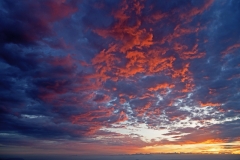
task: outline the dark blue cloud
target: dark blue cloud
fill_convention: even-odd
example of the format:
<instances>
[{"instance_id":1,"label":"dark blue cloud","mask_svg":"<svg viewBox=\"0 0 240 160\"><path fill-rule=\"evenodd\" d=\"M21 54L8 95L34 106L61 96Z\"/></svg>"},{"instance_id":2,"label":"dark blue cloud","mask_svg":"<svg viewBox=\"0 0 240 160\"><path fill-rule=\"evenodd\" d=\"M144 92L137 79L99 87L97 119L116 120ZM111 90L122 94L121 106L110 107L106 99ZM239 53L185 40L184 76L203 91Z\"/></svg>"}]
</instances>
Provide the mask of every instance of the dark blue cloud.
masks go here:
<instances>
[{"instance_id":1,"label":"dark blue cloud","mask_svg":"<svg viewBox=\"0 0 240 160\"><path fill-rule=\"evenodd\" d=\"M0 143L6 145L13 145L13 140L17 139L17 143L25 146L31 146L31 141L38 140L77 140L88 143L98 142L104 145L106 136L112 136L112 141L106 143L114 146L133 145L130 140L141 146L148 145L139 138L128 135L123 138L116 138L120 133L109 132L100 129L116 128L125 123L125 128L145 124L150 128L164 128L169 130L168 136L177 133L189 133L189 135L181 135L176 143L199 138L196 142L202 142L208 140L203 137L209 134L201 130L217 133L215 138L227 139L233 141L239 138L239 134L240 98L240 58L239 54L240 47L239 30L240 4L237 0L217 2L211 1L195 1L177 0L166 3L165 1L89 1L52 1L28 1L0 1L0 33L1 37L0 44L0 111L1 127ZM125 142L125 138L129 140L129 143ZM23 141L19 140L23 136Z\"/></svg>"}]
</instances>

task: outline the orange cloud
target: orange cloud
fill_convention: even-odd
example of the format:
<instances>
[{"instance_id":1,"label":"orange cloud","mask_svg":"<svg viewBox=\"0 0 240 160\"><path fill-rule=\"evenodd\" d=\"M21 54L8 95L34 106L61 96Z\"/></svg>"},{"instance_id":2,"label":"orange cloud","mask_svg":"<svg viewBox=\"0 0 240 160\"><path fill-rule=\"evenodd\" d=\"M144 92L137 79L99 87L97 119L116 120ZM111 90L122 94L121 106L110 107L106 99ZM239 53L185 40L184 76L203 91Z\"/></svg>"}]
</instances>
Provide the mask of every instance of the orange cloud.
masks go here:
<instances>
[{"instance_id":1,"label":"orange cloud","mask_svg":"<svg viewBox=\"0 0 240 160\"><path fill-rule=\"evenodd\" d=\"M216 138L214 139L209 139L205 141L201 142L203 143L208 144L223 143L227 142L227 140L225 139Z\"/></svg>"},{"instance_id":2,"label":"orange cloud","mask_svg":"<svg viewBox=\"0 0 240 160\"><path fill-rule=\"evenodd\" d=\"M136 116L143 116L144 113L151 107L152 103L150 102L147 103L147 104L142 107L138 107L134 110L139 114Z\"/></svg>"},{"instance_id":3,"label":"orange cloud","mask_svg":"<svg viewBox=\"0 0 240 160\"><path fill-rule=\"evenodd\" d=\"M189 48L185 45L182 45L178 43L177 42L174 46L174 50L179 54L180 58L185 59L183 60L190 59L201 58L206 54L202 52L199 53L198 50L198 44L195 44L191 50L189 51L190 50L186 50Z\"/></svg>"},{"instance_id":4,"label":"orange cloud","mask_svg":"<svg viewBox=\"0 0 240 160\"><path fill-rule=\"evenodd\" d=\"M160 89L172 88L176 85L165 83L161 83L163 84L159 84L154 87L149 88L148 90L151 91L156 91Z\"/></svg>"},{"instance_id":5,"label":"orange cloud","mask_svg":"<svg viewBox=\"0 0 240 160\"><path fill-rule=\"evenodd\" d=\"M127 16L126 12L129 8L129 7L126 3L126 1L123 1L121 5L121 9L113 13L114 19L115 17L117 21L111 28L107 29L97 29L93 31L104 38L108 37L112 37L116 40L120 41L121 43L118 47L120 48L120 52L125 53L135 47L141 48L144 47L148 47L152 45L153 34L148 32L145 28L141 29L140 30L141 22L139 19L136 19L136 23L133 25L127 25L128 23L128 18L131 16ZM140 14L141 10L145 6L141 5L138 1L134 4L136 11L137 14Z\"/></svg>"},{"instance_id":6,"label":"orange cloud","mask_svg":"<svg viewBox=\"0 0 240 160\"><path fill-rule=\"evenodd\" d=\"M188 63L184 65L182 69L177 70L173 70L172 78L173 77L174 78L181 77L181 82L185 82L185 81L193 79L188 75L190 74L189 69L188 69L190 64Z\"/></svg>"},{"instance_id":7,"label":"orange cloud","mask_svg":"<svg viewBox=\"0 0 240 160\"><path fill-rule=\"evenodd\" d=\"M148 62L148 70L150 74L152 73L156 73L160 72L164 70L171 69L173 67L173 63L176 59L176 58L172 56L167 58L164 58L160 56L156 55L151 55L153 56L149 55L151 56L149 61Z\"/></svg>"},{"instance_id":8,"label":"orange cloud","mask_svg":"<svg viewBox=\"0 0 240 160\"><path fill-rule=\"evenodd\" d=\"M117 67L117 63L120 63L120 59L115 56L114 53L115 52L117 51L117 46L115 45L110 45L108 49L107 50L103 50L92 59L92 63L97 72L99 76L98 78L103 82L104 82L108 79L112 78L114 81L117 80L116 77L112 76L110 76L107 74L113 70L113 69Z\"/></svg>"},{"instance_id":9,"label":"orange cloud","mask_svg":"<svg viewBox=\"0 0 240 160\"><path fill-rule=\"evenodd\" d=\"M195 85L192 83L191 82L191 81L187 83L186 82L185 87L182 91L183 92L189 92L193 90Z\"/></svg>"},{"instance_id":10,"label":"orange cloud","mask_svg":"<svg viewBox=\"0 0 240 160\"><path fill-rule=\"evenodd\" d=\"M201 107L205 107L209 106L216 107L223 105L219 103L215 103L209 102L205 103L199 102Z\"/></svg>"}]
</instances>

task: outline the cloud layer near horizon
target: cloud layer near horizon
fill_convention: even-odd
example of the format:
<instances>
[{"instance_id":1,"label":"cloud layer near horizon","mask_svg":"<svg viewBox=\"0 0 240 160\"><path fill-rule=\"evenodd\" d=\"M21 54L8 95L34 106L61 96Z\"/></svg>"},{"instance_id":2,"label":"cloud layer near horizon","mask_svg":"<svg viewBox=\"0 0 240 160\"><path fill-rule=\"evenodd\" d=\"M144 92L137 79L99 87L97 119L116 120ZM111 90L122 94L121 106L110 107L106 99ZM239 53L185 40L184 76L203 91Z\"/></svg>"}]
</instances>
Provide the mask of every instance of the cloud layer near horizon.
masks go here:
<instances>
[{"instance_id":1,"label":"cloud layer near horizon","mask_svg":"<svg viewBox=\"0 0 240 160\"><path fill-rule=\"evenodd\" d=\"M179 0L167 2L163 1L67 1L13 1L9 0L0 2L0 29L1 33L0 48L0 111L1 127L0 142L4 147L13 145L28 146L35 146L43 141L63 141L67 143L73 141L95 146L115 146L117 150L132 150L146 146L161 145L203 143L213 143L217 142L226 143L239 141L240 135L240 91L240 38L240 4L238 0L226 1L191 1ZM153 136L145 133L145 129L151 132L159 131ZM75 144L79 150L81 145Z\"/></svg>"}]
</instances>

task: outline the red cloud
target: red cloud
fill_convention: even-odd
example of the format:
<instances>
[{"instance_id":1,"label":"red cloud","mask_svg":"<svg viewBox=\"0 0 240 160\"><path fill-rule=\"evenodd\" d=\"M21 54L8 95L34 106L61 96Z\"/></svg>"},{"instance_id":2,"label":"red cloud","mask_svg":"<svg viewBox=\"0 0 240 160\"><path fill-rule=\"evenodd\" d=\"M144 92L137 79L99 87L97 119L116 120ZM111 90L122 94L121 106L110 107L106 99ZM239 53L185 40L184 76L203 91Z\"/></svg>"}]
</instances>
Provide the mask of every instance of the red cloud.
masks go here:
<instances>
[{"instance_id":1,"label":"red cloud","mask_svg":"<svg viewBox=\"0 0 240 160\"><path fill-rule=\"evenodd\" d=\"M117 120L115 123L120 122L126 121L128 118L125 112L123 111L121 111Z\"/></svg>"},{"instance_id":2,"label":"red cloud","mask_svg":"<svg viewBox=\"0 0 240 160\"><path fill-rule=\"evenodd\" d=\"M57 57L50 57L49 60L47 60L51 65L56 66L73 66L75 62L75 61L71 56L69 53L67 56Z\"/></svg>"},{"instance_id":3,"label":"red cloud","mask_svg":"<svg viewBox=\"0 0 240 160\"><path fill-rule=\"evenodd\" d=\"M150 91L156 91L160 89L172 88L176 85L165 83L161 83L163 84L159 84L154 87L147 89Z\"/></svg>"},{"instance_id":4,"label":"red cloud","mask_svg":"<svg viewBox=\"0 0 240 160\"><path fill-rule=\"evenodd\" d=\"M172 56L167 58L164 58L159 55L155 54L157 55L152 55L151 60L149 60L147 64L148 64L148 69L150 74L155 73L161 72L161 71L169 69L172 69L173 65L173 63L176 59L176 58Z\"/></svg>"},{"instance_id":5,"label":"red cloud","mask_svg":"<svg viewBox=\"0 0 240 160\"><path fill-rule=\"evenodd\" d=\"M78 9L76 5L74 3L63 0L59 1L55 0L50 0L46 1L26 1L24 2L27 8L23 8L32 14L22 17L22 22L28 24L24 26L27 30L23 33L26 37L27 38L32 41L42 39L43 36L47 35L47 36L56 34L52 31L52 23L54 22L70 16L71 14L75 13ZM65 42L63 39L58 39L56 44L50 43L45 40L43 40L44 42L48 44L48 42L50 46L54 48L67 48L69 47Z\"/></svg>"},{"instance_id":6,"label":"red cloud","mask_svg":"<svg viewBox=\"0 0 240 160\"><path fill-rule=\"evenodd\" d=\"M152 103L150 102L147 103L147 104L142 107L138 107L134 110L138 113L137 116L143 116L144 113L151 107Z\"/></svg>"},{"instance_id":7,"label":"red cloud","mask_svg":"<svg viewBox=\"0 0 240 160\"><path fill-rule=\"evenodd\" d=\"M126 12L129 8L129 7L124 0L121 6L123 7L119 10L113 13L113 15L117 22L110 28L108 29L96 29L95 32L99 35L105 38L108 37L112 37L116 40L120 42L119 47L120 52L125 53L135 47L141 48L144 47L148 47L152 45L153 34L148 32L145 28L141 29L140 27L142 22L138 19L136 19L136 23L133 25L128 25L128 20L130 16L128 16ZM138 8L137 10L137 14L139 14L141 9L144 7L138 2L137 2L133 5Z\"/></svg>"},{"instance_id":8,"label":"red cloud","mask_svg":"<svg viewBox=\"0 0 240 160\"><path fill-rule=\"evenodd\" d=\"M107 74L113 70L113 69L117 68L117 63L120 63L120 59L118 57L114 56L114 52L118 51L117 50L117 46L115 45L110 45L108 49L102 51L98 54L92 60L92 64L93 64L95 68L97 73L99 73L99 76L100 80L104 82L105 81L111 77ZM116 77L112 77L113 80Z\"/></svg>"},{"instance_id":9,"label":"red cloud","mask_svg":"<svg viewBox=\"0 0 240 160\"><path fill-rule=\"evenodd\" d=\"M178 43L177 42L174 46L174 50L179 54L180 58L185 59L183 60L190 59L201 58L206 54L202 52L199 53L198 50L198 44L195 44L191 50L189 51L190 50L186 50L189 48L185 45L182 45Z\"/></svg>"},{"instance_id":10,"label":"red cloud","mask_svg":"<svg viewBox=\"0 0 240 160\"><path fill-rule=\"evenodd\" d=\"M240 48L240 44L235 44L231 46L230 46L225 50L221 53L225 55L228 54L229 54L233 52L237 49Z\"/></svg>"},{"instance_id":11,"label":"red cloud","mask_svg":"<svg viewBox=\"0 0 240 160\"><path fill-rule=\"evenodd\" d=\"M63 1L46 1L46 3L44 4L43 2L43 5L47 5L46 6L46 12L48 16L44 17L47 18L51 21L54 21L68 16L72 14L78 10L77 6L76 6L73 4L66 2L66 0L61 0Z\"/></svg>"},{"instance_id":12,"label":"red cloud","mask_svg":"<svg viewBox=\"0 0 240 160\"><path fill-rule=\"evenodd\" d=\"M162 13L158 12L154 14L153 14L146 18L146 22L147 21L150 23L156 23L163 19L164 17L165 19L168 15L166 13Z\"/></svg>"},{"instance_id":13,"label":"red cloud","mask_svg":"<svg viewBox=\"0 0 240 160\"><path fill-rule=\"evenodd\" d=\"M140 4L140 2L135 0L134 5L134 9L137 15L140 15L141 14L141 10L144 9L144 5L142 4Z\"/></svg>"},{"instance_id":14,"label":"red cloud","mask_svg":"<svg viewBox=\"0 0 240 160\"><path fill-rule=\"evenodd\" d=\"M122 122L127 120L128 118L125 112L123 111L121 111L117 114L113 114L114 108L97 107L99 108L97 109L93 109L81 114L74 115L70 117L71 122L74 124L76 124L84 126L87 128L87 131L82 134L90 135L94 134L96 131L105 126L109 126L111 124Z\"/></svg>"},{"instance_id":15,"label":"red cloud","mask_svg":"<svg viewBox=\"0 0 240 160\"><path fill-rule=\"evenodd\" d=\"M195 7L186 12L182 12L180 15L180 18L185 20L186 22L190 22L193 17L197 15L201 14L205 11L211 6L214 1L215 0L208 0L200 7Z\"/></svg>"},{"instance_id":16,"label":"red cloud","mask_svg":"<svg viewBox=\"0 0 240 160\"><path fill-rule=\"evenodd\" d=\"M89 122L97 122L97 119L102 118L107 118L111 116L113 112L113 108L108 108L110 109L106 108L100 107L99 108L95 110L91 110L88 112L74 116L72 116L72 119L71 117L73 123L85 124Z\"/></svg>"},{"instance_id":17,"label":"red cloud","mask_svg":"<svg viewBox=\"0 0 240 160\"><path fill-rule=\"evenodd\" d=\"M173 70L173 72L172 77L175 78L180 77L181 78L181 82L183 82L193 79L189 76L190 74L188 67L189 69L189 63L188 63L184 65L182 69L177 70Z\"/></svg>"}]
</instances>

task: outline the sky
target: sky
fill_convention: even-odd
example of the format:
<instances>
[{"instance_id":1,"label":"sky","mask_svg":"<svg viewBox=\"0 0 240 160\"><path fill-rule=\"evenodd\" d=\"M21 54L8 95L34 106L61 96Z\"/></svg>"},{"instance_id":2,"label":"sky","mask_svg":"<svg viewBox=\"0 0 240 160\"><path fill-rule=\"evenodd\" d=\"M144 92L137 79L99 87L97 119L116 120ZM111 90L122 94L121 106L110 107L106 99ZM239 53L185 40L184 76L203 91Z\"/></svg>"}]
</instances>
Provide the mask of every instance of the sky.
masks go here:
<instances>
[{"instance_id":1,"label":"sky","mask_svg":"<svg viewBox=\"0 0 240 160\"><path fill-rule=\"evenodd\" d=\"M1 0L0 5L0 135L0 154L17 155L114 155L122 154L182 152L187 153L225 153L240 154L240 20L240 0L158 0L54 0Z\"/></svg>"}]
</instances>

